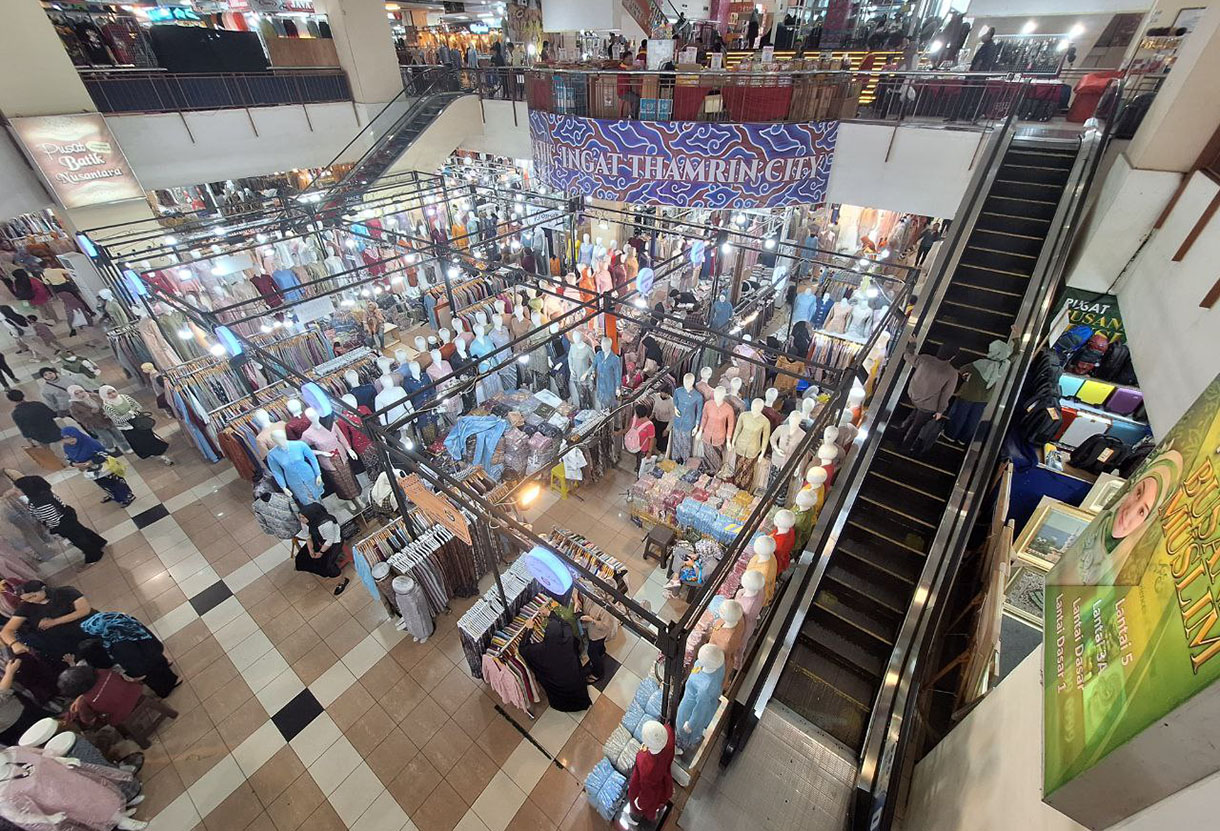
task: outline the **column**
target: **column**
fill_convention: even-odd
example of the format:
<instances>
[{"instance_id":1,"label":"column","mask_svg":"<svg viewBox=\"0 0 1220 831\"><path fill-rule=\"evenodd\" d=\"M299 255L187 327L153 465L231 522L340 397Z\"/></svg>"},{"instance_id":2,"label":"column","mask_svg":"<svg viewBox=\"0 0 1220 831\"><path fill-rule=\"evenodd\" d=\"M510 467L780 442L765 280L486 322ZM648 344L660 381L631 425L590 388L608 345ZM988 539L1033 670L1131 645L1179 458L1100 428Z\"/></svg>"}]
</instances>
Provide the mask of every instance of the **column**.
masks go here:
<instances>
[{"instance_id":1,"label":"column","mask_svg":"<svg viewBox=\"0 0 1220 831\"><path fill-rule=\"evenodd\" d=\"M1138 169L1184 172L1191 169L1220 124L1220 96L1216 96L1216 78L1220 77L1220 6L1211 6L1181 48L1181 54L1158 93L1126 153L1132 167Z\"/></svg>"},{"instance_id":2,"label":"column","mask_svg":"<svg viewBox=\"0 0 1220 831\"><path fill-rule=\"evenodd\" d=\"M7 117L33 116L97 111L95 106L41 4L33 2L5 3L4 25L0 27L0 108Z\"/></svg>"},{"instance_id":3,"label":"column","mask_svg":"<svg viewBox=\"0 0 1220 831\"><path fill-rule=\"evenodd\" d=\"M391 28L383 4L366 0L314 0L317 12L326 14L329 22L341 65L347 74L354 101L365 104L384 104L403 91L403 86Z\"/></svg>"}]
</instances>

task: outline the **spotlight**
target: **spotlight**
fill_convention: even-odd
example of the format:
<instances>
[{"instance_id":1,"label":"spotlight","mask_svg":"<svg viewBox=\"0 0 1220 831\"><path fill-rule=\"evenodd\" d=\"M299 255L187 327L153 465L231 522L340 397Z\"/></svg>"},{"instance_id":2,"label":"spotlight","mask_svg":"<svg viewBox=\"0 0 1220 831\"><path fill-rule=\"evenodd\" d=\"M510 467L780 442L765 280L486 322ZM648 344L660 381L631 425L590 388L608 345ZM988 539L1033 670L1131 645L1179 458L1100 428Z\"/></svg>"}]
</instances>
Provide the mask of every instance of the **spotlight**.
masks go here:
<instances>
[{"instance_id":1,"label":"spotlight","mask_svg":"<svg viewBox=\"0 0 1220 831\"><path fill-rule=\"evenodd\" d=\"M227 351L223 345L219 343L212 345L209 350L211 354L217 357L222 357L227 354Z\"/></svg>"},{"instance_id":2,"label":"spotlight","mask_svg":"<svg viewBox=\"0 0 1220 831\"><path fill-rule=\"evenodd\" d=\"M523 488L518 499L519 505L523 508L528 508L532 503L536 501L541 492L541 486L536 482L531 482Z\"/></svg>"}]
</instances>

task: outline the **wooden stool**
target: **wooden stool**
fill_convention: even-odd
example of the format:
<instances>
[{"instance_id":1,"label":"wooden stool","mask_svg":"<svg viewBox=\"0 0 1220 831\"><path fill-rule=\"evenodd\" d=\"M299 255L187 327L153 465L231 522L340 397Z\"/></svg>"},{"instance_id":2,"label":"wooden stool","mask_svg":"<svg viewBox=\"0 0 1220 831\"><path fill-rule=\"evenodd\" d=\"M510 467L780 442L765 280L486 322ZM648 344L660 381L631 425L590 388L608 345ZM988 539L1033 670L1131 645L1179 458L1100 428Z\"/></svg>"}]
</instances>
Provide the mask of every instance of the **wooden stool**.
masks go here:
<instances>
[{"instance_id":1,"label":"wooden stool","mask_svg":"<svg viewBox=\"0 0 1220 831\"><path fill-rule=\"evenodd\" d=\"M659 524L653 526L646 537L643 557L646 561L651 555L660 563L664 564L676 536L674 530Z\"/></svg>"},{"instance_id":2,"label":"wooden stool","mask_svg":"<svg viewBox=\"0 0 1220 831\"><path fill-rule=\"evenodd\" d=\"M559 463L551 469L550 484L550 489L559 493L562 499L567 499L569 490L574 489L574 485L570 487L565 475L563 463Z\"/></svg>"},{"instance_id":3,"label":"wooden stool","mask_svg":"<svg viewBox=\"0 0 1220 831\"><path fill-rule=\"evenodd\" d=\"M167 719L177 718L177 711L154 696L143 694L129 716L120 724L114 725L120 734L134 741L143 749L148 749L151 745L151 740L157 727Z\"/></svg>"}]
</instances>

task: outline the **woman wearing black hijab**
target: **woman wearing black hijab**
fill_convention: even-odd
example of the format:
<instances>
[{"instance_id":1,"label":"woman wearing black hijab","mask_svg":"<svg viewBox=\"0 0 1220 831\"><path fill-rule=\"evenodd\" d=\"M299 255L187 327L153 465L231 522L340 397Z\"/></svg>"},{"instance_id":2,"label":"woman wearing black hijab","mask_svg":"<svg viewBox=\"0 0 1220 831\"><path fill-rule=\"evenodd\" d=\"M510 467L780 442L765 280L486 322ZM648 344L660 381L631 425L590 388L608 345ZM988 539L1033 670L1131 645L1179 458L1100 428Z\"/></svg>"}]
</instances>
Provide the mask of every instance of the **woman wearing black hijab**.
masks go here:
<instances>
[{"instance_id":1,"label":"woman wearing black hijab","mask_svg":"<svg viewBox=\"0 0 1220 831\"><path fill-rule=\"evenodd\" d=\"M328 512L322 504L314 502L302 507L299 515L302 525L302 531L307 534L305 544L299 547L295 560L295 570L314 574L320 577L333 579L342 576L342 544L341 527L335 517ZM334 590L336 596L340 595L348 585L350 578L341 580Z\"/></svg>"},{"instance_id":2,"label":"woman wearing black hijab","mask_svg":"<svg viewBox=\"0 0 1220 831\"><path fill-rule=\"evenodd\" d=\"M101 559L108 541L98 533L80 523L74 508L65 504L53 493L50 483L41 476L31 475L16 478L13 483L16 489L26 497L31 513L51 532L66 539L85 553L85 564L93 564Z\"/></svg>"},{"instance_id":3,"label":"woman wearing black hijab","mask_svg":"<svg viewBox=\"0 0 1220 831\"><path fill-rule=\"evenodd\" d=\"M809 323L802 321L797 323L792 332L792 346L788 353L803 361L807 359L808 353L812 343L812 336L809 330Z\"/></svg>"},{"instance_id":4,"label":"woman wearing black hijab","mask_svg":"<svg viewBox=\"0 0 1220 831\"><path fill-rule=\"evenodd\" d=\"M588 692L580 659L580 644L573 634L571 627L558 617L553 615L548 620L542 642L530 642L520 647L519 652L547 694L550 707L563 712L576 712L588 709L592 704Z\"/></svg>"}]
</instances>

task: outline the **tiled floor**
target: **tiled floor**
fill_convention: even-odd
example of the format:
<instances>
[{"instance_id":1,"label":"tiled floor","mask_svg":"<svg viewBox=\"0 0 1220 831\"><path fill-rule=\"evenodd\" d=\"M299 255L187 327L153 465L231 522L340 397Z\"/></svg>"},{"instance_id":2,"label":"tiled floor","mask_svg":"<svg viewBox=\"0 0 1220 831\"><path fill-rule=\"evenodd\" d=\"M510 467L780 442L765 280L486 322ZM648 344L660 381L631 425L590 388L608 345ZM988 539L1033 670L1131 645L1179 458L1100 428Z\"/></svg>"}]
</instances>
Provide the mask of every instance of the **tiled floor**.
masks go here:
<instances>
[{"instance_id":1,"label":"tiled floor","mask_svg":"<svg viewBox=\"0 0 1220 831\"><path fill-rule=\"evenodd\" d=\"M79 570L80 552L62 555L42 568L57 583L73 583L100 609L125 611L153 624L185 682L168 700L181 715L162 727L147 754L143 777L147 798L138 811L154 831L289 831L351 828L360 831L484 831L607 828L583 796L582 783L656 653L650 644L624 632L608 645L612 671L591 693L595 705L584 713L566 714L537 705L532 716L499 704L486 685L469 677L456 631L456 620L473 600L457 600L424 645L404 636L357 581L337 599L312 576L294 571L286 544L263 535L250 512L250 489L227 463L204 464L162 415L158 430L170 441L175 467L128 457L136 502L126 509L103 503L97 486L73 472L51 474L55 490L112 543L107 558L89 569ZM562 500L547 493L530 514L539 533L561 524L583 533L627 564L635 596L670 615L654 565L641 561L643 532L628 521L624 493L634 477L622 469ZM0 418L0 464L35 473L6 414ZM104 361L104 380L126 386L112 360ZM9 350L9 361L23 378L34 366Z\"/></svg>"}]
</instances>

